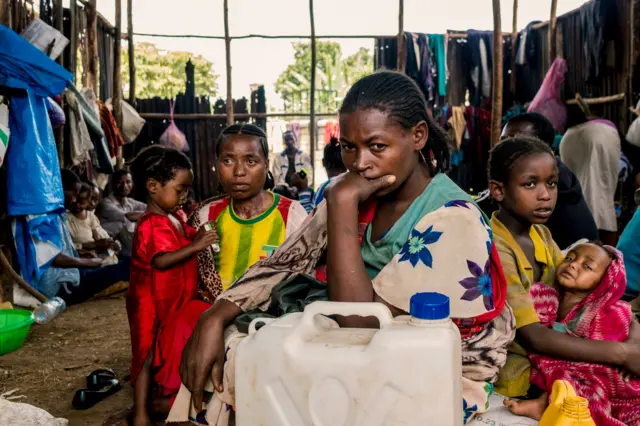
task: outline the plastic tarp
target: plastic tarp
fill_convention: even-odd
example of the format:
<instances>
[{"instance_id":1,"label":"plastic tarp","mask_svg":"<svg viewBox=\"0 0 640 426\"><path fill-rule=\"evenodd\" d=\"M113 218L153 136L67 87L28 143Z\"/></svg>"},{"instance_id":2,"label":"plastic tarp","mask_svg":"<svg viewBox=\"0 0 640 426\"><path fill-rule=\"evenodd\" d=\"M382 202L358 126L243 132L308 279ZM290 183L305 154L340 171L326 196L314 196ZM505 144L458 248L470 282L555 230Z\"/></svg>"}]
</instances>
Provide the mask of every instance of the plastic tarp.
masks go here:
<instances>
[{"instance_id":1,"label":"plastic tarp","mask_svg":"<svg viewBox=\"0 0 640 426\"><path fill-rule=\"evenodd\" d=\"M35 95L41 97L54 97L60 94L72 81L73 75L52 60L46 55L13 31L5 26L0 25L0 84L11 88L29 90Z\"/></svg>"},{"instance_id":2,"label":"plastic tarp","mask_svg":"<svg viewBox=\"0 0 640 426\"><path fill-rule=\"evenodd\" d=\"M23 96L12 96L10 112L10 128L11 136L10 143L6 158L7 180L7 192L8 214L14 216L33 214L41 214L63 209L64 199L56 145L49 119L46 104L47 100L43 97L38 97L29 91Z\"/></svg>"},{"instance_id":3,"label":"plastic tarp","mask_svg":"<svg viewBox=\"0 0 640 426\"><path fill-rule=\"evenodd\" d=\"M10 29L0 25L0 84L11 88L25 90L21 94L12 96L9 125L11 134L10 145L6 156L8 213L12 216L49 213L63 208L63 196L56 145L47 110L47 97L57 97L72 81L73 75L67 71Z\"/></svg>"}]
</instances>

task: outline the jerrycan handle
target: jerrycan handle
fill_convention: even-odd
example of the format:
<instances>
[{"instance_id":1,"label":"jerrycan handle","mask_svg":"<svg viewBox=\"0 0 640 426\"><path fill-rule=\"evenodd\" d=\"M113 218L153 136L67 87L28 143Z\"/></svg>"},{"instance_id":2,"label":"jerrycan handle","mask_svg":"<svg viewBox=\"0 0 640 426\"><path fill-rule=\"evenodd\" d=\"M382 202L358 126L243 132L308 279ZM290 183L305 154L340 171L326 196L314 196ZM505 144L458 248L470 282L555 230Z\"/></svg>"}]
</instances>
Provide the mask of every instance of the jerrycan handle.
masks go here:
<instances>
[{"instance_id":1,"label":"jerrycan handle","mask_svg":"<svg viewBox=\"0 0 640 426\"><path fill-rule=\"evenodd\" d=\"M393 317L388 307L381 303L375 302L339 302L317 301L306 307L303 314L297 330L301 334L305 334L315 328L314 323L314 317L317 315L338 315L347 316L356 315L365 317L370 316L376 317L380 323L380 328L390 325L393 321Z\"/></svg>"}]
</instances>

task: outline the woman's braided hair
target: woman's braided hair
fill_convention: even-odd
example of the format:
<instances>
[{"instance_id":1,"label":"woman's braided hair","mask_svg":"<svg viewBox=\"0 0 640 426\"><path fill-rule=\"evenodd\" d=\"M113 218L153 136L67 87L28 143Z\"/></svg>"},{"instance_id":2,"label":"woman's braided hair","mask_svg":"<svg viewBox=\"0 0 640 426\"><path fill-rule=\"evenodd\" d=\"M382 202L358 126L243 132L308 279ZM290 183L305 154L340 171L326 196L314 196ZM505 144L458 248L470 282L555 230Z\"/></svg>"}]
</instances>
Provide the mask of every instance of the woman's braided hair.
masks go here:
<instances>
[{"instance_id":1,"label":"woman's braided hair","mask_svg":"<svg viewBox=\"0 0 640 426\"><path fill-rule=\"evenodd\" d=\"M145 199L147 195L146 185L147 179L153 179L164 185L175 177L177 170L192 170L192 165L188 157L183 153L175 149L156 145L152 145L140 151L138 155L131 161L131 172L136 198L141 199Z\"/></svg>"},{"instance_id":2,"label":"woman's braided hair","mask_svg":"<svg viewBox=\"0 0 640 426\"><path fill-rule=\"evenodd\" d=\"M444 130L438 126L427 112L427 104L423 93L414 81L406 75L391 71L379 71L361 79L354 84L346 95L340 110L340 116L360 110L375 109L387 114L388 118L392 120L407 130L411 129L420 122L424 121L428 128L428 139L421 156L426 162L432 176L441 172L446 172L449 168L448 136Z\"/></svg>"},{"instance_id":3,"label":"woman's braided hair","mask_svg":"<svg viewBox=\"0 0 640 426\"><path fill-rule=\"evenodd\" d=\"M521 136L516 136L499 142L490 152L488 164L488 179L506 184L508 182L509 174L519 159L536 154L547 154L555 159L555 156L551 148L544 142L536 138Z\"/></svg>"}]
</instances>

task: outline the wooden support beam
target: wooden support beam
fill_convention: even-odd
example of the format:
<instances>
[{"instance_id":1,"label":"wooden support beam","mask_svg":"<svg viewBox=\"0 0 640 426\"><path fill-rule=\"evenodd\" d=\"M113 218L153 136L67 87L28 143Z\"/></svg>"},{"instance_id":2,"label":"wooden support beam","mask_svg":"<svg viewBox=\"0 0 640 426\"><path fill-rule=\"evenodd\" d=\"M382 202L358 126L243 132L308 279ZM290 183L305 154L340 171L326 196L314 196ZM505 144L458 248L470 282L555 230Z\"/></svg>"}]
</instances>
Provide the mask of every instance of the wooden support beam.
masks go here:
<instances>
[{"instance_id":1,"label":"wooden support beam","mask_svg":"<svg viewBox=\"0 0 640 426\"><path fill-rule=\"evenodd\" d=\"M557 0L552 0L551 4L551 8L549 24L548 47L549 63L550 67L557 55Z\"/></svg>"},{"instance_id":2,"label":"wooden support beam","mask_svg":"<svg viewBox=\"0 0 640 426\"><path fill-rule=\"evenodd\" d=\"M611 103L620 101L624 100L626 96L625 93L620 93L618 94L594 98L581 98L580 94L576 94L576 98L565 101L567 105L579 105L580 103L578 99L586 105L594 105Z\"/></svg>"},{"instance_id":3,"label":"wooden support beam","mask_svg":"<svg viewBox=\"0 0 640 426\"><path fill-rule=\"evenodd\" d=\"M11 23L12 11L12 5L11 0L0 0L0 25L4 25L10 28L12 27Z\"/></svg>"},{"instance_id":4,"label":"wooden support beam","mask_svg":"<svg viewBox=\"0 0 640 426\"><path fill-rule=\"evenodd\" d=\"M397 70L403 73L405 72L406 64L406 46L404 32L404 0L399 0L399 13L398 24L397 47Z\"/></svg>"},{"instance_id":5,"label":"wooden support beam","mask_svg":"<svg viewBox=\"0 0 640 426\"><path fill-rule=\"evenodd\" d=\"M518 4L518 0L513 0L513 16L512 23L511 46L511 64L510 87L510 91L513 97L516 92L516 66L517 46L518 28L517 24Z\"/></svg>"},{"instance_id":6,"label":"wooden support beam","mask_svg":"<svg viewBox=\"0 0 640 426\"><path fill-rule=\"evenodd\" d=\"M70 63L68 64L68 68L74 76L74 82L77 70L77 62L78 40L78 15L77 0L70 0L70 41L69 45L70 53Z\"/></svg>"},{"instance_id":7,"label":"wooden support beam","mask_svg":"<svg viewBox=\"0 0 640 426\"><path fill-rule=\"evenodd\" d=\"M122 129L122 99L123 95L122 86L121 63L121 47L122 43L120 37L122 25L122 21L121 17L122 13L121 4L122 0L115 0L115 32L116 34L114 42L114 57L113 80L113 96L112 98L113 112L118 128ZM118 147L117 156L117 167L121 169L124 165L122 151L122 147Z\"/></svg>"},{"instance_id":8,"label":"wooden support beam","mask_svg":"<svg viewBox=\"0 0 640 426\"><path fill-rule=\"evenodd\" d=\"M315 99L316 72L317 62L317 58L315 30L314 4L313 0L309 0L309 12L311 36L311 65L310 88L310 120L309 125L310 147L310 157L313 170L307 172L311 173L309 179L309 183L312 187L314 183L315 171L316 137L316 122Z\"/></svg>"},{"instance_id":9,"label":"wooden support beam","mask_svg":"<svg viewBox=\"0 0 640 426\"><path fill-rule=\"evenodd\" d=\"M225 42L226 64L226 79L227 87L226 106L227 124L230 125L234 123L234 114L232 90L232 77L231 54L230 50L231 48L231 40L229 32L228 2L228 0L224 0L224 20Z\"/></svg>"},{"instance_id":10,"label":"wooden support beam","mask_svg":"<svg viewBox=\"0 0 640 426\"><path fill-rule=\"evenodd\" d=\"M492 120L491 133L491 137L492 147L498 143L502 129L501 128L503 93L503 49L501 25L501 21L500 0L493 0L493 17L494 29L493 40L494 44L493 53L493 73L491 122Z\"/></svg>"},{"instance_id":11,"label":"wooden support beam","mask_svg":"<svg viewBox=\"0 0 640 426\"><path fill-rule=\"evenodd\" d=\"M129 103L135 107L136 103L136 77L135 54L135 47L133 39L133 0L127 0L127 8L128 30L127 32L128 36L128 46L129 68Z\"/></svg>"},{"instance_id":12,"label":"wooden support beam","mask_svg":"<svg viewBox=\"0 0 640 426\"><path fill-rule=\"evenodd\" d=\"M54 0L53 5L53 18L54 28L64 35L63 22L63 7L62 0ZM61 65L63 65L64 59L64 54L62 54L57 58L57 62Z\"/></svg>"},{"instance_id":13,"label":"wooden support beam","mask_svg":"<svg viewBox=\"0 0 640 426\"><path fill-rule=\"evenodd\" d=\"M86 41L87 71L86 70L87 80L85 86L92 89L97 96L98 90L98 53L97 30L97 0L88 0L85 4L87 22Z\"/></svg>"}]
</instances>

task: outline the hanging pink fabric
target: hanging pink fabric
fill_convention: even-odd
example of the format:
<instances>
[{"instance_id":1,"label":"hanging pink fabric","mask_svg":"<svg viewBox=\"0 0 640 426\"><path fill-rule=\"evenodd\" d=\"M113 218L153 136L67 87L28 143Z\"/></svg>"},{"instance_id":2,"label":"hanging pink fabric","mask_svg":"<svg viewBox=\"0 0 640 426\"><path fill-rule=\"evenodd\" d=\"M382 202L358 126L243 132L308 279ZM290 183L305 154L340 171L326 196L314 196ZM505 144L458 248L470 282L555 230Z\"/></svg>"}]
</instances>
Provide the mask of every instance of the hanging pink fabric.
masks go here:
<instances>
[{"instance_id":1,"label":"hanging pink fabric","mask_svg":"<svg viewBox=\"0 0 640 426\"><path fill-rule=\"evenodd\" d=\"M567 67L565 59L557 57L554 61L547 73L543 82L535 97L528 108L528 112L536 112L546 117L552 124L556 131L560 132L564 132L567 120L567 111L565 106L560 97L560 89L565 79L565 75L567 71Z\"/></svg>"},{"instance_id":2,"label":"hanging pink fabric","mask_svg":"<svg viewBox=\"0 0 640 426\"><path fill-rule=\"evenodd\" d=\"M159 144L167 147L171 147L179 150L185 152L189 152L189 146L187 142L185 134L179 130L174 121L174 114L175 102L170 100L170 124L160 137L159 140Z\"/></svg>"}]
</instances>

